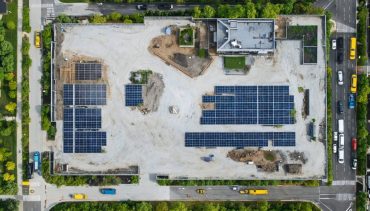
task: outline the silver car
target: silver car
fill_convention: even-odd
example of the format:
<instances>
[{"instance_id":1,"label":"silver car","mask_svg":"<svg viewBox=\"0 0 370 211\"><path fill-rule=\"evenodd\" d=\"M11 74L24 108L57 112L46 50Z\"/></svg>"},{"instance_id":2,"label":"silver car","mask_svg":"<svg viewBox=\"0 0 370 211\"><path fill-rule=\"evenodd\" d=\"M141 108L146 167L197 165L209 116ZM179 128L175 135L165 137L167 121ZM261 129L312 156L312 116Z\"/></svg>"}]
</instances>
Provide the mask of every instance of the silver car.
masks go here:
<instances>
[{"instance_id":1,"label":"silver car","mask_svg":"<svg viewBox=\"0 0 370 211\"><path fill-rule=\"evenodd\" d=\"M335 142L333 145L333 153L337 153L337 144Z\"/></svg>"}]
</instances>

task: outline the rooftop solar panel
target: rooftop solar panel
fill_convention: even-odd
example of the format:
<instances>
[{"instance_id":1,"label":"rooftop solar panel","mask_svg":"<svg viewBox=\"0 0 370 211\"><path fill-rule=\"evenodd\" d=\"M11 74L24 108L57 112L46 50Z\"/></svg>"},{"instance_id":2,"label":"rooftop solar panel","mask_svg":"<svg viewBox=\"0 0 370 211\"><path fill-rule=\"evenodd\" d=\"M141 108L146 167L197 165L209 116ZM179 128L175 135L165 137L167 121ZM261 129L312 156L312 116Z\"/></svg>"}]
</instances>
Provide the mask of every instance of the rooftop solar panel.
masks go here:
<instances>
[{"instance_id":1,"label":"rooftop solar panel","mask_svg":"<svg viewBox=\"0 0 370 211\"><path fill-rule=\"evenodd\" d=\"M291 110L294 109L294 96L289 95L289 86L215 86L214 91L215 95L210 96L208 95L202 96L202 103L214 103L214 110L207 110L206 112L202 112L202 116L200 122L202 124L262 124L266 125L287 124L294 124L295 122L294 117L291 117Z\"/></svg>"},{"instance_id":2,"label":"rooftop solar panel","mask_svg":"<svg viewBox=\"0 0 370 211\"><path fill-rule=\"evenodd\" d=\"M142 85L134 84L129 84L125 86L125 106L137 106L143 103L142 92Z\"/></svg>"},{"instance_id":3,"label":"rooftop solar panel","mask_svg":"<svg viewBox=\"0 0 370 211\"><path fill-rule=\"evenodd\" d=\"M295 132L232 132L186 132L185 135L185 146L188 147L263 147L268 146L268 141L271 140L274 146L295 146Z\"/></svg>"},{"instance_id":4,"label":"rooftop solar panel","mask_svg":"<svg viewBox=\"0 0 370 211\"><path fill-rule=\"evenodd\" d=\"M101 78L102 74L102 64L93 62L91 63L76 63L75 66L75 76L76 80L97 80Z\"/></svg>"}]
</instances>

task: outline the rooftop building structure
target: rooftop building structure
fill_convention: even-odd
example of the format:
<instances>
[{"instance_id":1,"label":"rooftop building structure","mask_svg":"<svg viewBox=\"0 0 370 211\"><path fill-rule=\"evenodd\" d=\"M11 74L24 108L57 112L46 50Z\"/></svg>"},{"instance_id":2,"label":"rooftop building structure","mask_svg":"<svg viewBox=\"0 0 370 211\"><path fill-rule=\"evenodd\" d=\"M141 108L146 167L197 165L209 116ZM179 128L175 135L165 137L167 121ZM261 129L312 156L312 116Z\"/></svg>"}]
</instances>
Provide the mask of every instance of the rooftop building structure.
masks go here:
<instances>
[{"instance_id":1,"label":"rooftop building structure","mask_svg":"<svg viewBox=\"0 0 370 211\"><path fill-rule=\"evenodd\" d=\"M275 46L274 23L274 19L225 19L217 19L217 52L221 54L247 54L251 53L258 54L262 54L273 53Z\"/></svg>"}]
</instances>

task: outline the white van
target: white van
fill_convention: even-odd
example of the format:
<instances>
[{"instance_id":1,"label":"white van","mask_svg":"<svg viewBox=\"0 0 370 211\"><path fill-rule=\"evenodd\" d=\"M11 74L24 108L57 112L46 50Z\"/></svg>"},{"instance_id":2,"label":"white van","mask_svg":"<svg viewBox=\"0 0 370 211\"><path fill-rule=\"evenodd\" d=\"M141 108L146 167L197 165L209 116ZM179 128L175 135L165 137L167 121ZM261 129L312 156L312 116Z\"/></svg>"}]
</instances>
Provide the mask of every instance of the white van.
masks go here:
<instances>
[{"instance_id":1,"label":"white van","mask_svg":"<svg viewBox=\"0 0 370 211\"><path fill-rule=\"evenodd\" d=\"M338 122L338 132L340 133L344 133L344 120L343 119L339 119Z\"/></svg>"},{"instance_id":2,"label":"white van","mask_svg":"<svg viewBox=\"0 0 370 211\"><path fill-rule=\"evenodd\" d=\"M340 133L342 134L339 134L339 148L344 148L344 134Z\"/></svg>"},{"instance_id":3,"label":"white van","mask_svg":"<svg viewBox=\"0 0 370 211\"><path fill-rule=\"evenodd\" d=\"M345 163L344 162L344 148L340 148L338 152L338 162L341 164Z\"/></svg>"}]
</instances>

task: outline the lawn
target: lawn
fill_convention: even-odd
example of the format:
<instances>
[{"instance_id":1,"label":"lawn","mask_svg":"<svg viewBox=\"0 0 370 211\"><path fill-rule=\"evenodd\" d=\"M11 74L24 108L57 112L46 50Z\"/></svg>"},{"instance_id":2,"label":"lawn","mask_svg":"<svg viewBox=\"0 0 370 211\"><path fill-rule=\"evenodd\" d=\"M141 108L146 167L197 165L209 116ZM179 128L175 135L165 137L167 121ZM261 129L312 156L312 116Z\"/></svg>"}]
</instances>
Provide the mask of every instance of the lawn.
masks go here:
<instances>
[{"instance_id":1,"label":"lawn","mask_svg":"<svg viewBox=\"0 0 370 211\"><path fill-rule=\"evenodd\" d=\"M239 56L241 57L224 57L224 68L227 69L244 69L245 67L245 57L243 56Z\"/></svg>"},{"instance_id":2,"label":"lawn","mask_svg":"<svg viewBox=\"0 0 370 211\"><path fill-rule=\"evenodd\" d=\"M17 23L17 0L12 0L8 5L8 14L4 16L3 17L2 19L5 26L8 21L13 21L16 25ZM6 29L6 32L5 39L10 42L13 46L14 50L13 55L14 53L14 70L16 73L16 65L17 53L16 49L17 45L17 26L14 30L10 30Z\"/></svg>"},{"instance_id":3,"label":"lawn","mask_svg":"<svg viewBox=\"0 0 370 211\"><path fill-rule=\"evenodd\" d=\"M287 31L287 39L294 40L300 40L304 39L304 45L307 46L317 46L317 26L312 26L309 25L305 26L288 26Z\"/></svg>"},{"instance_id":4,"label":"lawn","mask_svg":"<svg viewBox=\"0 0 370 211\"><path fill-rule=\"evenodd\" d=\"M317 47L304 47L304 63L317 63Z\"/></svg>"}]
</instances>

